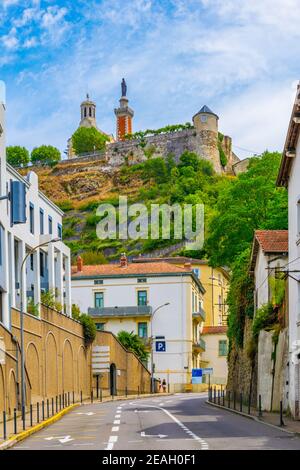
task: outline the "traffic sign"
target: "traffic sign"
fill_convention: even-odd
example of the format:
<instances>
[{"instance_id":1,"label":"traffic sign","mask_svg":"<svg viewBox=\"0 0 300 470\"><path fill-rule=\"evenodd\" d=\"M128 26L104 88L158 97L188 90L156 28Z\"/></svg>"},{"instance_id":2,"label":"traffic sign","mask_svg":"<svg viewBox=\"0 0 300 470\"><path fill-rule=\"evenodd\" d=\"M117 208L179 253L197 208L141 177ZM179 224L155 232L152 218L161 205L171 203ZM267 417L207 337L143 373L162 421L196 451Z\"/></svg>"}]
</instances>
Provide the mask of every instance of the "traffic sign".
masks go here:
<instances>
[{"instance_id":1,"label":"traffic sign","mask_svg":"<svg viewBox=\"0 0 300 470\"><path fill-rule=\"evenodd\" d=\"M192 369L192 384L197 384L202 383L202 368L194 368L196 369Z\"/></svg>"},{"instance_id":2,"label":"traffic sign","mask_svg":"<svg viewBox=\"0 0 300 470\"><path fill-rule=\"evenodd\" d=\"M166 341L156 341L156 352L166 352Z\"/></svg>"},{"instance_id":3,"label":"traffic sign","mask_svg":"<svg viewBox=\"0 0 300 470\"><path fill-rule=\"evenodd\" d=\"M213 368L203 368L202 371L203 375L212 375L213 373Z\"/></svg>"}]
</instances>

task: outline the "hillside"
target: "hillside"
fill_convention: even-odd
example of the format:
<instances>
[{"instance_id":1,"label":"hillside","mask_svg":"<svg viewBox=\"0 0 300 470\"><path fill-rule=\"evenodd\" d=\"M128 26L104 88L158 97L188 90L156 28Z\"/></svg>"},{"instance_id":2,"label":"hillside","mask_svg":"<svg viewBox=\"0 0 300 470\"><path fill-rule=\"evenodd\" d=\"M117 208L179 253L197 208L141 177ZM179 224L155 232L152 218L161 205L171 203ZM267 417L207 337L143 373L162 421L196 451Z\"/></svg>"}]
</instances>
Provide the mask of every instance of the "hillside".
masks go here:
<instances>
[{"instance_id":1,"label":"hillside","mask_svg":"<svg viewBox=\"0 0 300 470\"><path fill-rule=\"evenodd\" d=\"M130 240L126 241L112 240L98 240L96 233L96 226L98 219L95 213L99 203L108 202L117 207L119 195L127 196L129 203L137 202L152 203L174 203L195 202L187 200L192 195L196 196L198 202L208 202L210 207L215 202L218 192L218 186L221 181L232 179L232 177L216 175L210 163L200 159L195 154L185 153L183 158L177 166L173 159L151 158L146 162L132 166L114 167L108 166L102 161L80 162L76 163L62 162L53 168L45 167L32 167L39 177L40 189L65 212L63 233L64 239L71 249L74 256L81 252L89 263L95 263L118 258L121 252L125 251L129 255L136 255L140 253L151 252L156 249L156 253L169 254L182 246L181 240Z\"/></svg>"}]
</instances>

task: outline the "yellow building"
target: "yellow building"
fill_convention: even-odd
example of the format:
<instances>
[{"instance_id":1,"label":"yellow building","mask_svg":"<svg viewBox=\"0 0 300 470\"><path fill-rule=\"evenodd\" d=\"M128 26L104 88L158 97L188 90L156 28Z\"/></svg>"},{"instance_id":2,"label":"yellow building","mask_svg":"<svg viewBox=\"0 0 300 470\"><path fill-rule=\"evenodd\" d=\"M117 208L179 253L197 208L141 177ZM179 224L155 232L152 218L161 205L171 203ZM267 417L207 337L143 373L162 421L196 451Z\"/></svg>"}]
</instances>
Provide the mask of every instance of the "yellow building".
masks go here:
<instances>
[{"instance_id":1,"label":"yellow building","mask_svg":"<svg viewBox=\"0 0 300 470\"><path fill-rule=\"evenodd\" d=\"M159 260L174 264L180 267L186 266L190 263L192 269L199 279L205 290L203 298L203 309L205 313L205 321L201 336L203 343L201 351L201 358L200 367L205 368L212 368L213 372L209 379L206 375L204 379L207 383L210 379L210 384L225 385L227 381L227 357L228 349L227 326L227 308L226 301L230 277L228 271L222 267L212 268L206 260L202 260L180 256L175 257L161 258L136 258L135 262L144 262L147 260L153 262ZM194 360L192 365L199 368L199 363Z\"/></svg>"}]
</instances>

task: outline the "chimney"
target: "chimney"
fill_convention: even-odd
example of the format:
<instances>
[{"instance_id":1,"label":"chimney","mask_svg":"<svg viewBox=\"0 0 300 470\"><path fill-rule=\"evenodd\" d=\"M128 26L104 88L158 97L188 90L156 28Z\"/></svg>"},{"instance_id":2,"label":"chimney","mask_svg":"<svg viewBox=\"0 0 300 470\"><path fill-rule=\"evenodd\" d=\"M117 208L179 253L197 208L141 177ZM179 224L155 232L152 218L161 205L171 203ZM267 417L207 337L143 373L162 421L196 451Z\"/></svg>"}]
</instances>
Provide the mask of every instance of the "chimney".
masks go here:
<instances>
[{"instance_id":1,"label":"chimney","mask_svg":"<svg viewBox=\"0 0 300 470\"><path fill-rule=\"evenodd\" d=\"M125 253L122 253L121 255L120 262L120 266L122 267L126 267L128 263L127 262L127 257Z\"/></svg>"},{"instance_id":2,"label":"chimney","mask_svg":"<svg viewBox=\"0 0 300 470\"><path fill-rule=\"evenodd\" d=\"M190 261L188 261L184 263L184 268L188 269L186 270L191 270L192 269L192 265Z\"/></svg>"},{"instance_id":3,"label":"chimney","mask_svg":"<svg viewBox=\"0 0 300 470\"><path fill-rule=\"evenodd\" d=\"M77 260L77 272L81 272L83 269L83 260L80 255L79 257L78 255Z\"/></svg>"}]
</instances>

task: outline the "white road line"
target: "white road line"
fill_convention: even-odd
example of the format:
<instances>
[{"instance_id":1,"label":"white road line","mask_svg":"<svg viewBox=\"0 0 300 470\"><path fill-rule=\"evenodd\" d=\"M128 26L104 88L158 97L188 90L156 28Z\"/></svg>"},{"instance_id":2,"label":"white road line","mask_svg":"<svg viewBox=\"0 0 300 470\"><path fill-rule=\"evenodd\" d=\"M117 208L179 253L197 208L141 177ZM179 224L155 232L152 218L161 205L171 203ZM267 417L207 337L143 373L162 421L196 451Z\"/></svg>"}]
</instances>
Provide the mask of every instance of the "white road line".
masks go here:
<instances>
[{"instance_id":1,"label":"white road line","mask_svg":"<svg viewBox=\"0 0 300 470\"><path fill-rule=\"evenodd\" d=\"M118 419L122 416L120 414L116 414L115 417L117 419Z\"/></svg>"},{"instance_id":2,"label":"white road line","mask_svg":"<svg viewBox=\"0 0 300 470\"><path fill-rule=\"evenodd\" d=\"M110 436L109 439L109 443L113 443L117 442L118 438L118 436Z\"/></svg>"},{"instance_id":3,"label":"white road line","mask_svg":"<svg viewBox=\"0 0 300 470\"><path fill-rule=\"evenodd\" d=\"M114 446L114 443L108 443L105 449L106 450L112 450Z\"/></svg>"},{"instance_id":4,"label":"white road line","mask_svg":"<svg viewBox=\"0 0 300 470\"><path fill-rule=\"evenodd\" d=\"M115 420L114 419L113 424L120 425L120 420Z\"/></svg>"},{"instance_id":5,"label":"white road line","mask_svg":"<svg viewBox=\"0 0 300 470\"><path fill-rule=\"evenodd\" d=\"M203 450L207 450L209 447L207 442L203 439L198 436L189 429L179 420L174 416L167 410L161 407L161 403L158 407L154 405L146 405L150 407L158 408L164 412L166 414L180 427L187 433L195 440L200 443L202 451Z\"/></svg>"},{"instance_id":6,"label":"white road line","mask_svg":"<svg viewBox=\"0 0 300 470\"><path fill-rule=\"evenodd\" d=\"M118 432L119 430L119 426L116 426L112 427L112 432Z\"/></svg>"}]
</instances>

